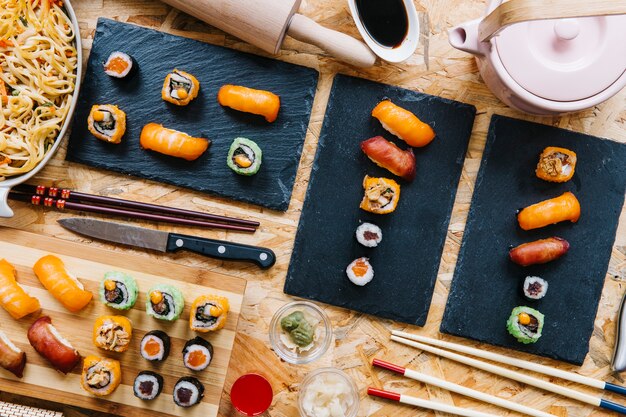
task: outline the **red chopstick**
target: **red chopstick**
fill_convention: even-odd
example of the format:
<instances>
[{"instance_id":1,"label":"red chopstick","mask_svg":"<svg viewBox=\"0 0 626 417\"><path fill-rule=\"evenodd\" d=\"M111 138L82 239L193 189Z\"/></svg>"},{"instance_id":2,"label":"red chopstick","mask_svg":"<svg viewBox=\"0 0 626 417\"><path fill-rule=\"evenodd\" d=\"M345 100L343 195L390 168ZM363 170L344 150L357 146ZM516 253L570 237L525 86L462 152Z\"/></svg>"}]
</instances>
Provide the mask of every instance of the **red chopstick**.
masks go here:
<instances>
[{"instance_id":1,"label":"red chopstick","mask_svg":"<svg viewBox=\"0 0 626 417\"><path fill-rule=\"evenodd\" d=\"M255 228L251 226L247 226L231 224L211 222L203 220L191 219L169 216L165 214L159 214L137 211L124 208L119 208L95 205L84 203L68 201L64 199L56 199L39 195L24 194L10 191L8 198L12 200L26 202L36 206L42 205L46 207L51 207L60 210L71 210L96 213L113 215L145 220L163 222L182 225L208 227L229 230L247 232L256 232Z\"/></svg>"},{"instance_id":2,"label":"red chopstick","mask_svg":"<svg viewBox=\"0 0 626 417\"><path fill-rule=\"evenodd\" d=\"M55 198L59 197L66 201L72 201L91 202L101 204L128 208L141 211L146 211L155 214L169 214L188 217L242 225L254 227L258 227L260 223L256 221L247 220L183 209L121 199L78 192L67 189L62 189L55 187L48 187L41 185L21 184L14 187L14 190L19 192L33 194Z\"/></svg>"}]
</instances>

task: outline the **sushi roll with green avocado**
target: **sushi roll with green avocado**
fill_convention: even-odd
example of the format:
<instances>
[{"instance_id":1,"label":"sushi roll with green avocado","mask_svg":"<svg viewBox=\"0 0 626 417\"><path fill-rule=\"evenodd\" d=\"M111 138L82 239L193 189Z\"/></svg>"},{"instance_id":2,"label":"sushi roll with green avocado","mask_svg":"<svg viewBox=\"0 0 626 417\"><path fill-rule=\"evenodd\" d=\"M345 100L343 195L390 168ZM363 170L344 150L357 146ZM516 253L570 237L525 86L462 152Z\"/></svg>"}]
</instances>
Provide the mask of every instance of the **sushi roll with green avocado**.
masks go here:
<instances>
[{"instance_id":1,"label":"sushi roll with green avocado","mask_svg":"<svg viewBox=\"0 0 626 417\"><path fill-rule=\"evenodd\" d=\"M138 293L138 287L134 278L124 273L115 271L105 273L103 280L100 283L99 290L100 300L106 305L112 308L120 310L127 310L133 307L137 299Z\"/></svg>"},{"instance_id":2,"label":"sushi roll with green avocado","mask_svg":"<svg viewBox=\"0 0 626 417\"><path fill-rule=\"evenodd\" d=\"M227 159L227 164L232 170L238 174L248 176L256 174L260 168L262 160L262 151L256 143L246 138L238 137L233 142L230 148Z\"/></svg>"},{"instance_id":3,"label":"sushi roll with green avocado","mask_svg":"<svg viewBox=\"0 0 626 417\"><path fill-rule=\"evenodd\" d=\"M178 319L182 313L184 308L184 298L180 290L173 286L165 284L157 284L148 290L146 302L146 310L147 314L157 319L168 321L174 321Z\"/></svg>"},{"instance_id":4,"label":"sushi roll with green avocado","mask_svg":"<svg viewBox=\"0 0 626 417\"><path fill-rule=\"evenodd\" d=\"M542 331L544 324L544 315L538 311L532 308L523 306L519 306L514 308L507 322L507 331L520 342L525 344L536 343L542 335Z\"/></svg>"}]
</instances>

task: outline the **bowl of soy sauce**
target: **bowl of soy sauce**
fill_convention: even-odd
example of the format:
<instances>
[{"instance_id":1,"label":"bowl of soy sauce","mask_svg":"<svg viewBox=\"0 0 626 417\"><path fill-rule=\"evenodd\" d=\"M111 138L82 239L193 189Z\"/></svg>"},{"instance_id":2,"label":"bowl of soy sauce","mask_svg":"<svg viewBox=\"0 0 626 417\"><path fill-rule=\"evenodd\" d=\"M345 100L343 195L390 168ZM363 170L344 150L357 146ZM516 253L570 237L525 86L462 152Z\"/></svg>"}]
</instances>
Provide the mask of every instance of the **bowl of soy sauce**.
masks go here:
<instances>
[{"instance_id":1,"label":"bowl of soy sauce","mask_svg":"<svg viewBox=\"0 0 626 417\"><path fill-rule=\"evenodd\" d=\"M419 39L419 23L417 13L412 0L348 0L352 16L362 37L375 54L385 61L397 63L408 59L416 50Z\"/></svg>"}]
</instances>

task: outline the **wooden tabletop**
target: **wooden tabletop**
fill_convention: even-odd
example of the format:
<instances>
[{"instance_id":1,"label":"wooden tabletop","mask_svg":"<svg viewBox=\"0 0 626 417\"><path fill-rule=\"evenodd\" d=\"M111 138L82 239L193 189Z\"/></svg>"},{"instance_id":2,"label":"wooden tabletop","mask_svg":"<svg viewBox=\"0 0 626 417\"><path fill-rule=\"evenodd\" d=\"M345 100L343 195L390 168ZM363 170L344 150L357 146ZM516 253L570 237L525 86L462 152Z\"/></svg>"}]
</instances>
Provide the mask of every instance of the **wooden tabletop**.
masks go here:
<instances>
[{"instance_id":1,"label":"wooden tabletop","mask_svg":"<svg viewBox=\"0 0 626 417\"><path fill-rule=\"evenodd\" d=\"M505 107L481 81L474 59L468 54L455 50L448 44L446 30L459 23L481 16L485 6L483 0L423 0L414 2L428 30L415 55L403 64L378 63L374 68L359 70L337 62L315 47L287 38L278 59L315 68L320 71L320 79L290 208L284 214L245 204L65 162L65 143L50 163L36 178L37 182L94 193L259 220L263 225L254 235L151 224L145 226L271 247L279 257L276 265L268 271L232 263L227 264L188 254L158 255L86 240L61 228L55 220L72 216L12 202L15 217L1 220L0 224L96 246L160 259L247 278L248 284L220 411L221 416L236 415L227 396L235 379L245 372L260 372L269 378L275 392L273 404L267 416L297 416L297 394L300 381L313 368L332 366L345 370L357 383L361 395L360 416L411 416L426 412L382 400L368 399L365 393L367 386L386 387L412 395L502 415L503 410L371 368L371 359L376 356L473 388L562 416L584 416L602 413L582 404L395 344L389 341L390 329L407 329L431 336L437 335L463 233L467 213L491 115L495 113L538 122L626 142L626 89L610 100L587 111L560 117L532 117ZM396 85L473 104L478 111L449 228L427 324L423 330L324 305L334 324L334 341L326 355L309 366L293 366L279 360L269 347L268 326L273 313L289 299L282 290L333 76L338 72ZM266 56L259 50L181 13L156 0L78 0L73 3L79 20L85 55L89 53L98 17L107 17ZM611 375L609 365L614 342L615 326L614 321L626 279L626 210L623 211L587 358L582 368L492 347L488 349L618 383L623 382L619 375ZM359 37L345 0L303 0L300 12L326 26ZM97 416L101 414L2 393L0 399L61 410L70 417ZM466 344L476 346L474 342L462 340Z\"/></svg>"}]
</instances>

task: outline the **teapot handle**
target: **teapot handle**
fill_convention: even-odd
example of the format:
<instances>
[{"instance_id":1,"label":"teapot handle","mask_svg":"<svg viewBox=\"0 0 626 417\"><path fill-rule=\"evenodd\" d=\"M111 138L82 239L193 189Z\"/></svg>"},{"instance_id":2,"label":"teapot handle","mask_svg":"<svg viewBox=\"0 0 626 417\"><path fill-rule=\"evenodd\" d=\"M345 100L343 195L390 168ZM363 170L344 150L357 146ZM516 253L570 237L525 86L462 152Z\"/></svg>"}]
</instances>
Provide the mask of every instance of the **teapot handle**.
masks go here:
<instances>
[{"instance_id":1,"label":"teapot handle","mask_svg":"<svg viewBox=\"0 0 626 417\"><path fill-rule=\"evenodd\" d=\"M526 21L550 19L558 19L593 16L626 14L626 0L510 0L501 4L482 20L478 29L478 37L480 42L487 42L502 29L509 25Z\"/></svg>"}]
</instances>

